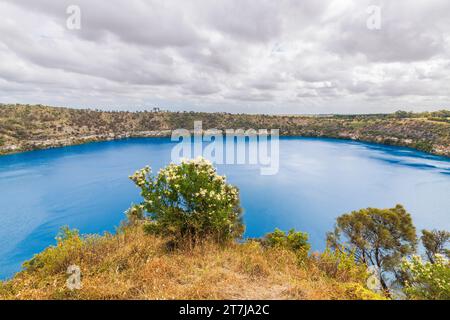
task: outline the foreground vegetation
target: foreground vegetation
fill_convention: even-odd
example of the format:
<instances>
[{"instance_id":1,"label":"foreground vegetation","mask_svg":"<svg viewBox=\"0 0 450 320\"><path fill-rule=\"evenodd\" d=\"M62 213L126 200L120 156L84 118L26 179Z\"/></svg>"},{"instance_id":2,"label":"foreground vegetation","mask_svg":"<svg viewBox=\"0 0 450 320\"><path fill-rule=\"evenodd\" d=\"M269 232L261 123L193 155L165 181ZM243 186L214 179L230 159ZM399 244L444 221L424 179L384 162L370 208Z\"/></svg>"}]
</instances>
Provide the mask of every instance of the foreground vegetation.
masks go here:
<instances>
[{"instance_id":1,"label":"foreground vegetation","mask_svg":"<svg viewBox=\"0 0 450 320\"><path fill-rule=\"evenodd\" d=\"M77 233L61 238L57 246L46 250L26 265L26 271L20 273L12 280L2 284L0 288L0 298L5 299L378 299L382 297L364 288L364 269L357 272L350 268L338 267L336 259L332 256L306 262L304 266L300 266L294 252L281 248L265 248L258 242L234 243L222 246L212 242L203 244L191 249L181 248L171 251L167 247L167 242L165 238L147 234L138 226L124 228L116 235L80 237ZM82 271L82 289L70 291L66 286L68 265L77 264Z\"/></svg>"},{"instance_id":2,"label":"foreground vegetation","mask_svg":"<svg viewBox=\"0 0 450 320\"><path fill-rule=\"evenodd\" d=\"M194 120L203 120L203 129L251 129L280 129L280 134L287 136L325 137L355 140L410 147L440 155L450 156L450 111L411 113L400 111L393 114L363 115L296 116L281 116L215 113L177 112L109 112L94 110L83 110L42 106L16 105L0 105L0 154L82 143L92 141L99 141L132 137L165 136L170 135L170 130L181 128L192 129Z\"/></svg>"},{"instance_id":3,"label":"foreground vegetation","mask_svg":"<svg viewBox=\"0 0 450 320\"><path fill-rule=\"evenodd\" d=\"M386 299L396 297L415 299L450 299L450 270L448 245L450 233L445 231L423 231L421 240L426 251L427 263L415 254L418 241L411 217L401 205L388 209L369 208L343 215L337 219L335 231L328 233L328 248L323 252L311 252L307 234L293 230L286 233L278 229L262 238L239 241L244 233L238 189L227 183L226 178L217 174L210 162L201 158L194 160L187 160L178 165L172 164L154 175L149 167L139 170L130 177L141 191L142 203L131 206L127 213L127 219L115 235L82 236L75 230L63 228L57 238L57 245L48 248L23 264L25 268L12 279L0 284L0 299ZM74 288L67 285L68 278L67 271L75 265L82 273L81 286ZM376 267L376 273L369 272L368 267ZM399 289L403 293L394 295Z\"/></svg>"}]
</instances>

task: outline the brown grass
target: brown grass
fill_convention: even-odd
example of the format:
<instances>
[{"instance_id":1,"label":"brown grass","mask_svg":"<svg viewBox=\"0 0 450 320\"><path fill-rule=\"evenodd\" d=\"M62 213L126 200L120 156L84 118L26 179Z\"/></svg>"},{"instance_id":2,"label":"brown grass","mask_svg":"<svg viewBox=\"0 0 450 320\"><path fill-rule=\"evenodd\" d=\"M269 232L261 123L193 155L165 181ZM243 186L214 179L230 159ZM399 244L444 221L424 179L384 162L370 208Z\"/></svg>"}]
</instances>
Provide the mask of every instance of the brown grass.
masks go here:
<instances>
[{"instance_id":1,"label":"brown grass","mask_svg":"<svg viewBox=\"0 0 450 320\"><path fill-rule=\"evenodd\" d=\"M293 253L284 249L264 248L258 243L250 241L242 244L231 244L225 247L212 244L205 244L190 250L176 250L168 253L164 239L144 234L140 227L128 227L116 235L107 235L100 237L70 240L43 252L37 259L46 263L29 267L15 276L12 280L0 284L0 299L370 299L382 298L364 288L362 280L355 278L344 282L340 279L326 275L320 268L316 258L299 263L297 256ZM64 271L71 263L80 266L82 273L82 289L71 291L66 287L65 282L68 276Z\"/></svg>"}]
</instances>

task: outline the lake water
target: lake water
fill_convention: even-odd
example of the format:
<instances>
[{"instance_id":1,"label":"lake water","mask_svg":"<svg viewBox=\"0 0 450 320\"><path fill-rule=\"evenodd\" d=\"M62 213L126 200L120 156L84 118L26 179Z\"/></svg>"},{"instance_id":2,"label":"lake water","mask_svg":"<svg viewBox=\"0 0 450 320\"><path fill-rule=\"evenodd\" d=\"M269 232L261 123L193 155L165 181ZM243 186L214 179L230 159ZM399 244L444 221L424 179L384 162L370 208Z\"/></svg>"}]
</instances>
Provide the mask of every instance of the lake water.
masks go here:
<instances>
[{"instance_id":1,"label":"lake water","mask_svg":"<svg viewBox=\"0 0 450 320\"><path fill-rule=\"evenodd\" d=\"M392 207L401 202L412 215L417 228L437 228L450 230L450 159L432 156L409 149L330 139L298 138L281 138L280 143L280 169L277 175L261 176L258 167L237 165L218 167L219 173L227 175L229 182L240 188L245 222L247 227L246 236L254 237L261 236L277 227L286 230L292 227L309 233L313 249L323 249L325 242L325 233L332 229L336 217L343 213L367 207ZM124 217L124 212L132 202L140 202L139 191L127 177L136 170L148 164L155 170L170 162L170 153L174 143L165 138L133 139L96 143L4 156L0 157L0 280L9 277L21 269L21 263L51 244L55 244L55 236L61 226L67 225L84 233L101 233L105 231L114 231Z\"/></svg>"}]
</instances>

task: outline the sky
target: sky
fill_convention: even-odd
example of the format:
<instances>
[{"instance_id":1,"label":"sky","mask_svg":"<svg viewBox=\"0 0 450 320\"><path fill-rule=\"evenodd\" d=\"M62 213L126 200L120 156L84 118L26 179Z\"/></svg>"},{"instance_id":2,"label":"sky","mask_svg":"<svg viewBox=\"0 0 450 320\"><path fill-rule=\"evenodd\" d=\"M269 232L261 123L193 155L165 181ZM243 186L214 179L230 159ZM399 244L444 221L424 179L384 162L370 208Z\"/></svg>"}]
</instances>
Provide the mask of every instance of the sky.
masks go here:
<instances>
[{"instance_id":1,"label":"sky","mask_svg":"<svg viewBox=\"0 0 450 320\"><path fill-rule=\"evenodd\" d=\"M186 110L190 111L298 114L337 113L376 113L400 110L417 111L450 109L450 0L215 0L0 0L0 103L23 103L111 110L141 110L156 107L172 111Z\"/></svg>"}]
</instances>

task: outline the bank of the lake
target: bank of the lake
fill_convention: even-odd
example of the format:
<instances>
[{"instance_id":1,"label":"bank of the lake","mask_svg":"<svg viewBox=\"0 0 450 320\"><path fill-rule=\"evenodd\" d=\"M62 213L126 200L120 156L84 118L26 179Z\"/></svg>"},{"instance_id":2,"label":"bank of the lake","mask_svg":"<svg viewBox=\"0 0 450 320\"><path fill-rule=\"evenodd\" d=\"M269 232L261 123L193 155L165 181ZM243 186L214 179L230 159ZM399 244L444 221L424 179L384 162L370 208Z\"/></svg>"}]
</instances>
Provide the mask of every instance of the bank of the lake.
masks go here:
<instances>
[{"instance_id":1,"label":"bank of the lake","mask_svg":"<svg viewBox=\"0 0 450 320\"><path fill-rule=\"evenodd\" d=\"M201 121L204 129L279 129L282 136L326 137L409 147L437 155L450 156L450 111L416 113L398 112L394 114L362 115L328 115L324 116L266 115L186 112L118 112L74 109L24 105L0 105L0 154L7 154L33 150L80 144L95 141L104 141L134 137L152 137L169 136L172 130L180 128L193 129L194 121Z\"/></svg>"}]
</instances>

